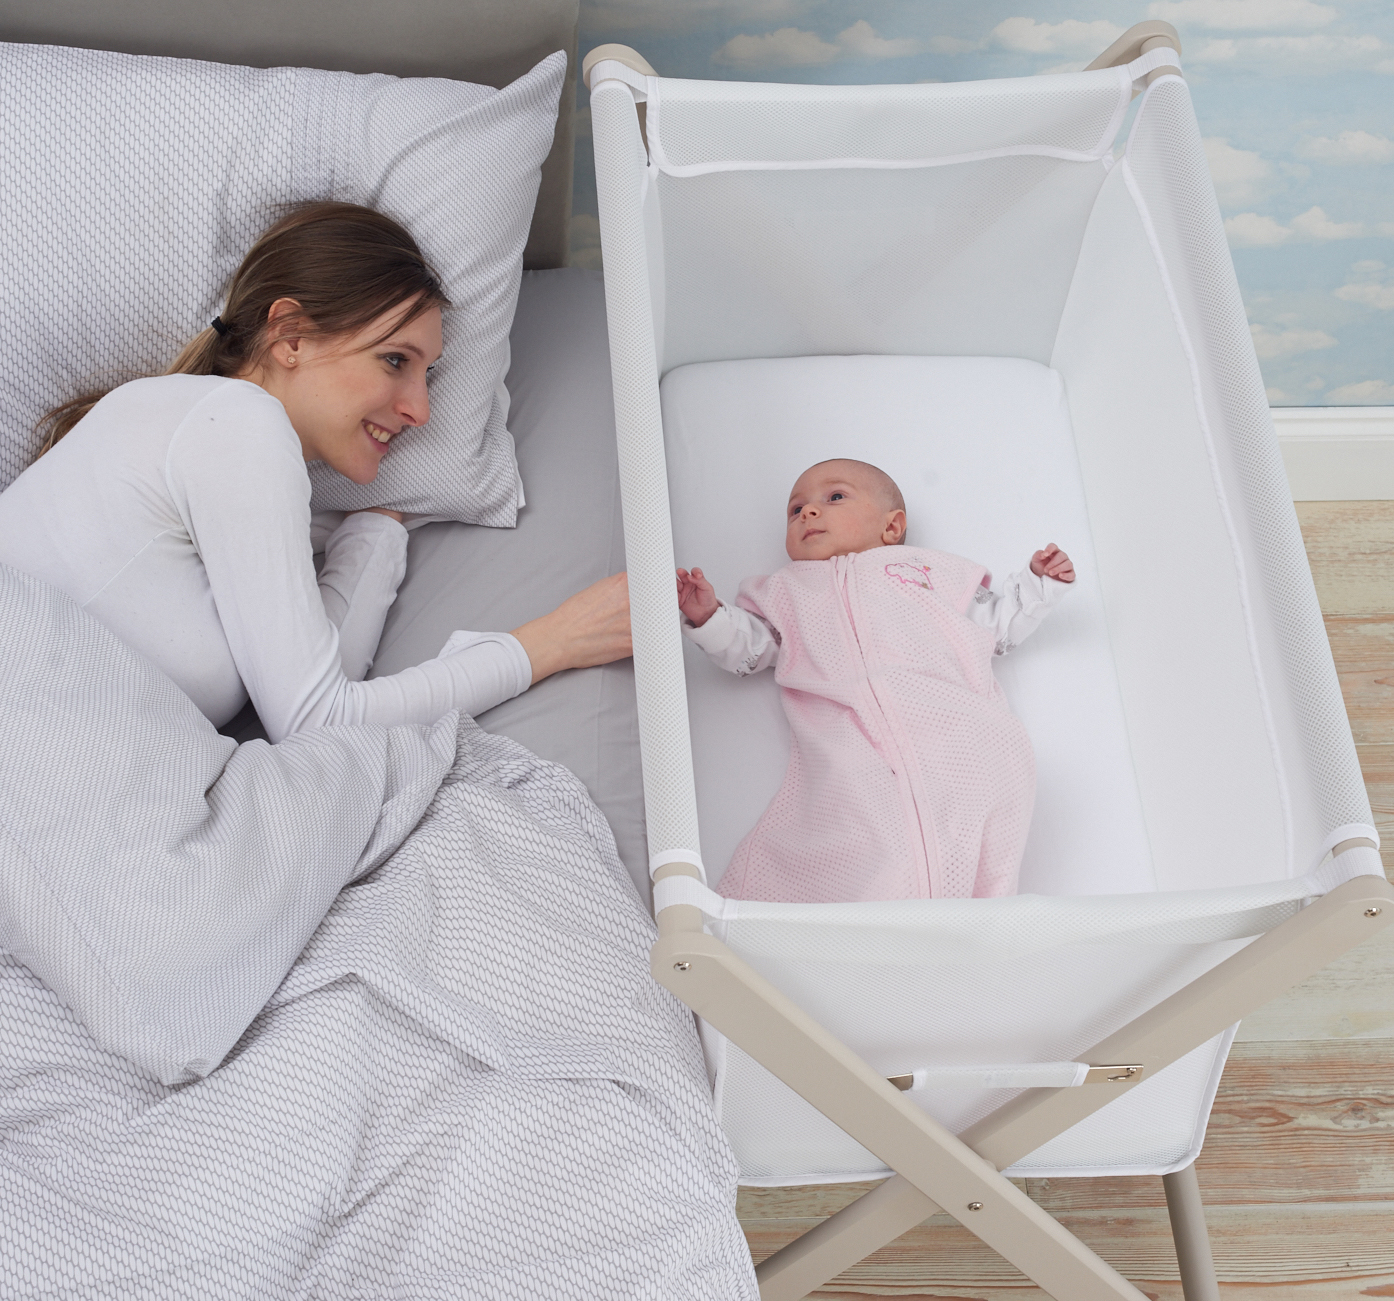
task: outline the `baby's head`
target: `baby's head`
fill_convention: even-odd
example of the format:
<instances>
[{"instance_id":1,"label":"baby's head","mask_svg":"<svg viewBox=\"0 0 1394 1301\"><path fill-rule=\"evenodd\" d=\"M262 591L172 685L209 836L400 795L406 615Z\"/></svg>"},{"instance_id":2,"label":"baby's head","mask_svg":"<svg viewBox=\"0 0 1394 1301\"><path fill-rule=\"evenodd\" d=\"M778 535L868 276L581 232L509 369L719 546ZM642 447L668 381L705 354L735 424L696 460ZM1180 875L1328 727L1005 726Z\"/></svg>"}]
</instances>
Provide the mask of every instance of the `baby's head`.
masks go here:
<instances>
[{"instance_id":1,"label":"baby's head","mask_svg":"<svg viewBox=\"0 0 1394 1301\"><path fill-rule=\"evenodd\" d=\"M821 560L903 542L907 525L904 500L895 482L879 468L857 460L837 459L817 463L801 475L791 491L787 511L786 549L791 561Z\"/></svg>"}]
</instances>

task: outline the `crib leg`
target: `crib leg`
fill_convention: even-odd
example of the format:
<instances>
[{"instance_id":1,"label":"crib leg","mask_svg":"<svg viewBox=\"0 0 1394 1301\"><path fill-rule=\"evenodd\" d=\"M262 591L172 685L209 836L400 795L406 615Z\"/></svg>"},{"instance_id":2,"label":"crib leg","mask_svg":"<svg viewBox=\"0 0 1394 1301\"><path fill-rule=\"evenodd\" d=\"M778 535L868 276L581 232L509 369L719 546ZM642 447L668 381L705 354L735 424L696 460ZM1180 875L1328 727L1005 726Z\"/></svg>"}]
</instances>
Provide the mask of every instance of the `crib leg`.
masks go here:
<instances>
[{"instance_id":1,"label":"crib leg","mask_svg":"<svg viewBox=\"0 0 1394 1301\"><path fill-rule=\"evenodd\" d=\"M1220 1295L1196 1172L1193 1164L1177 1172L1162 1176L1185 1301L1220 1301Z\"/></svg>"}]
</instances>

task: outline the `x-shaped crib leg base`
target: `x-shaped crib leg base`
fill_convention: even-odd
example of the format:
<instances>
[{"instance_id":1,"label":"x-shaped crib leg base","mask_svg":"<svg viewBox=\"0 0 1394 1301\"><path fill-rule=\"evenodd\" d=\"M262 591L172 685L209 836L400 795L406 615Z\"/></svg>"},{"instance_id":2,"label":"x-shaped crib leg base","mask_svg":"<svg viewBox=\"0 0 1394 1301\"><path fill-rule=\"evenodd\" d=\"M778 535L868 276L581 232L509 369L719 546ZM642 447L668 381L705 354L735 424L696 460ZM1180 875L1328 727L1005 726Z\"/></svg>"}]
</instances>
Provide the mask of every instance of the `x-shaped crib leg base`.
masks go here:
<instances>
[{"instance_id":1,"label":"x-shaped crib leg base","mask_svg":"<svg viewBox=\"0 0 1394 1301\"><path fill-rule=\"evenodd\" d=\"M1059 1301L1141 1301L1143 1294L998 1173L1136 1085L1028 1090L957 1137L937 1123L718 940L701 932L697 909L673 906L660 913L661 937L650 955L655 979L895 1171L897 1175L770 1258L759 1269L762 1301L795 1301L942 1208ZM1394 921L1394 887L1379 877L1361 876L1335 889L1083 1054L1083 1062L1138 1062L1154 1074Z\"/></svg>"}]
</instances>

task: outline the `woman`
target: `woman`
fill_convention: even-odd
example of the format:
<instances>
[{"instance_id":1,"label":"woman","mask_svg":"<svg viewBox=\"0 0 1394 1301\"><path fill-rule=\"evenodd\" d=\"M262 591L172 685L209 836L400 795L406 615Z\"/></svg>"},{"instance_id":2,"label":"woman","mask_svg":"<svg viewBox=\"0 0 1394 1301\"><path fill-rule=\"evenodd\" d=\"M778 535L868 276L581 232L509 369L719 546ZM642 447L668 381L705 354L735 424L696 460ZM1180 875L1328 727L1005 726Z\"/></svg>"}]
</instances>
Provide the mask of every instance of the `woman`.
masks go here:
<instances>
[{"instance_id":1,"label":"woman","mask_svg":"<svg viewBox=\"0 0 1394 1301\"><path fill-rule=\"evenodd\" d=\"M631 654L627 588L623 573L601 581L512 633L455 633L437 659L386 678L363 681L405 568L406 536L399 513L379 508L350 514L330 538L318 580L311 559L309 461L322 461L359 484L372 482L398 434L430 417L426 375L441 352L441 311L450 304L410 235L389 217L355 205L325 203L306 206L274 225L254 246L232 280L224 312L185 348L166 374L75 400L51 414L47 451L0 496L0 560L62 589L171 677L217 727L229 721L250 698L273 742L306 728L338 723L426 723L455 708L477 715L561 669L602 664Z\"/></svg>"}]
</instances>

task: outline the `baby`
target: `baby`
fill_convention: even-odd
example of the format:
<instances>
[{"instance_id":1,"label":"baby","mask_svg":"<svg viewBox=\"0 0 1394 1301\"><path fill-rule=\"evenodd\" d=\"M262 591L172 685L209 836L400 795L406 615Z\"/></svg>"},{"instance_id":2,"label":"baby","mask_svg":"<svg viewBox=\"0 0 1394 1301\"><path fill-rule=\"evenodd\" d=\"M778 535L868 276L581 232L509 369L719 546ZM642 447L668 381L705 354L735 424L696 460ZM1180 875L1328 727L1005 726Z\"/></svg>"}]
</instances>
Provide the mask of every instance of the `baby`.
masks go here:
<instances>
[{"instance_id":1,"label":"baby","mask_svg":"<svg viewBox=\"0 0 1394 1301\"><path fill-rule=\"evenodd\" d=\"M739 845L719 885L726 897L768 901L815 902L1013 895L1034 801L1035 777L1031 744L992 674L992 658L1009 652L1036 628L1075 579L1070 557L1051 543L994 593L984 567L955 555L902 545L908 523L902 495L889 475L865 462L839 459L818 463L799 476L788 501L786 549L792 563L768 576L744 580L734 607L721 603L700 569L676 571L684 633L724 669L743 676L774 666L791 732L791 758L783 784L753 830Z\"/></svg>"}]
</instances>

